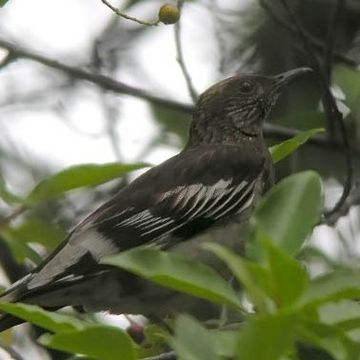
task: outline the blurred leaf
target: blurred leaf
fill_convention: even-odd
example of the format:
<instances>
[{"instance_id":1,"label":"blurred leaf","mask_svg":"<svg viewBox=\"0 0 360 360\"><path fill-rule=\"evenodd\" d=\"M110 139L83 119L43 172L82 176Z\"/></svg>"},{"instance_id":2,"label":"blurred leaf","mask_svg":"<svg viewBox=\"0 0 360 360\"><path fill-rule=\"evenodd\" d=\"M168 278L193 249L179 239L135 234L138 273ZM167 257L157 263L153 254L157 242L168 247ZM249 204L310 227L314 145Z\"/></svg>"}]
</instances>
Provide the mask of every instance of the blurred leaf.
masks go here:
<instances>
[{"instance_id":1,"label":"blurred leaf","mask_svg":"<svg viewBox=\"0 0 360 360\"><path fill-rule=\"evenodd\" d=\"M162 134L161 139L165 138L164 137L163 132L177 135L180 139L183 145L187 141L189 124L190 119L189 115L182 112L176 111L152 104L151 107L154 116L154 120L161 126L161 130Z\"/></svg>"},{"instance_id":2,"label":"blurred leaf","mask_svg":"<svg viewBox=\"0 0 360 360\"><path fill-rule=\"evenodd\" d=\"M309 286L303 295L299 300L299 306L314 306L328 302L338 301L344 299L355 299L360 297L360 274L349 271L341 271L339 270L319 277L314 279L310 282Z\"/></svg>"},{"instance_id":3,"label":"blurred leaf","mask_svg":"<svg viewBox=\"0 0 360 360\"><path fill-rule=\"evenodd\" d=\"M8 229L2 229L1 234L9 247L15 260L19 263L23 263L27 259L31 260L36 265L40 264L42 260L41 256L33 249L32 249L30 245L15 236L12 236L8 231Z\"/></svg>"},{"instance_id":4,"label":"blurred leaf","mask_svg":"<svg viewBox=\"0 0 360 360\"><path fill-rule=\"evenodd\" d=\"M149 166L145 164L129 164L109 163L104 165L90 164L83 164L70 167L55 174L43 180L35 186L26 199L26 203L33 204L59 196L68 191L82 187L95 186L122 176L126 173Z\"/></svg>"},{"instance_id":5,"label":"blurred leaf","mask_svg":"<svg viewBox=\"0 0 360 360\"><path fill-rule=\"evenodd\" d=\"M325 265L331 269L340 267L340 264L319 249L315 247L310 245L305 245L307 246L302 247L300 251L297 256L298 259L301 260L308 262L315 261L319 262L320 261Z\"/></svg>"},{"instance_id":6,"label":"blurred leaf","mask_svg":"<svg viewBox=\"0 0 360 360\"><path fill-rule=\"evenodd\" d=\"M255 224L258 229L266 234L271 240L275 244L290 254L294 254L298 251L320 217L322 209L321 180L318 174L312 171L305 171L290 176L282 180L277 184L265 195L261 204L258 208L255 214Z\"/></svg>"},{"instance_id":7,"label":"blurred leaf","mask_svg":"<svg viewBox=\"0 0 360 360\"><path fill-rule=\"evenodd\" d=\"M314 135L324 131L324 128L317 128L305 131L300 133L296 136L281 143L273 146L269 148L272 158L273 162L276 163L286 157L292 154L299 147L308 141L308 139Z\"/></svg>"},{"instance_id":8,"label":"blurred leaf","mask_svg":"<svg viewBox=\"0 0 360 360\"><path fill-rule=\"evenodd\" d=\"M278 314L274 315L260 316L250 318L240 330L237 342L237 359L242 360L253 360L258 359L277 360L288 352L291 347L294 340L295 335L296 317L290 314Z\"/></svg>"},{"instance_id":9,"label":"blurred leaf","mask_svg":"<svg viewBox=\"0 0 360 360\"><path fill-rule=\"evenodd\" d=\"M337 328L341 329L346 332L349 337L353 340L360 343L360 305L357 301L345 300L341 300L343 301L327 303L319 307L319 318L322 323L332 325L336 325Z\"/></svg>"},{"instance_id":10,"label":"blurred leaf","mask_svg":"<svg viewBox=\"0 0 360 360\"><path fill-rule=\"evenodd\" d=\"M257 282L259 276L267 279L268 275L265 270L261 268L259 264L251 264L247 261L230 250L220 245L213 243L207 243L202 247L216 254L221 260L225 262L239 282L243 285L252 301L256 306L259 312L267 312L267 308L265 294L259 286L260 285L269 283L267 281Z\"/></svg>"},{"instance_id":11,"label":"blurred leaf","mask_svg":"<svg viewBox=\"0 0 360 360\"><path fill-rule=\"evenodd\" d=\"M211 268L203 264L174 253L168 253L152 248L139 247L113 256L107 257L103 263L119 267L162 285L183 292L221 304L226 304L238 308L242 307L236 294L229 284L217 273Z\"/></svg>"},{"instance_id":12,"label":"blurred leaf","mask_svg":"<svg viewBox=\"0 0 360 360\"><path fill-rule=\"evenodd\" d=\"M348 337L342 330L335 326L328 325L312 321L302 321L298 326L297 330L302 340L316 347L322 348L336 360L358 360L359 346Z\"/></svg>"},{"instance_id":13,"label":"blurred leaf","mask_svg":"<svg viewBox=\"0 0 360 360\"><path fill-rule=\"evenodd\" d=\"M11 228L7 229L6 233L8 238L11 238L11 241L23 243L23 244L30 243L37 243L42 245L49 249L53 249L55 247L63 240L66 235L66 233L60 229L49 224L39 219L32 218L27 220L19 226L15 228Z\"/></svg>"},{"instance_id":14,"label":"blurred leaf","mask_svg":"<svg viewBox=\"0 0 360 360\"><path fill-rule=\"evenodd\" d=\"M0 0L0 7L3 7L8 1L9 0Z\"/></svg>"},{"instance_id":15,"label":"blurred leaf","mask_svg":"<svg viewBox=\"0 0 360 360\"><path fill-rule=\"evenodd\" d=\"M360 73L357 69L349 67L342 65L338 65L335 69L333 76L335 83L339 85L344 93L346 97L345 101L351 110L355 115L358 118L360 114L360 104L359 100L360 96Z\"/></svg>"},{"instance_id":16,"label":"blurred leaf","mask_svg":"<svg viewBox=\"0 0 360 360\"><path fill-rule=\"evenodd\" d=\"M305 290L309 282L307 273L300 263L291 257L286 253L269 242L266 239L262 244L265 249L270 267L271 276L270 280L273 288L273 298L275 302L280 308L293 305L295 302L302 294Z\"/></svg>"},{"instance_id":17,"label":"blurred leaf","mask_svg":"<svg viewBox=\"0 0 360 360\"><path fill-rule=\"evenodd\" d=\"M88 327L72 331L58 333L54 335L46 334L40 337L39 342L48 347L62 351L85 355L98 360L135 360L135 352L133 344L129 336L122 330L115 327L100 325L93 325Z\"/></svg>"},{"instance_id":18,"label":"blurred leaf","mask_svg":"<svg viewBox=\"0 0 360 360\"><path fill-rule=\"evenodd\" d=\"M234 358L235 356L237 340L238 335L238 331L230 330L213 330L212 333L213 338L213 342L215 346L215 350L217 354L223 358Z\"/></svg>"},{"instance_id":19,"label":"blurred leaf","mask_svg":"<svg viewBox=\"0 0 360 360\"><path fill-rule=\"evenodd\" d=\"M202 326L199 322L187 315L180 315L175 322L175 336L170 339L170 342L177 355L179 360L220 360L220 358L217 354L211 332Z\"/></svg>"},{"instance_id":20,"label":"blurred leaf","mask_svg":"<svg viewBox=\"0 0 360 360\"><path fill-rule=\"evenodd\" d=\"M83 328L88 325L84 322L79 320L72 316L44 310L43 309L33 305L23 304L19 303L15 304L5 303L0 303L0 310L1 310L45 329L49 330L53 332L64 332L71 331Z\"/></svg>"},{"instance_id":21,"label":"blurred leaf","mask_svg":"<svg viewBox=\"0 0 360 360\"><path fill-rule=\"evenodd\" d=\"M23 199L22 199L16 195L13 194L7 190L7 187L5 182L1 175L0 176L0 199L1 199L7 204L11 205L24 202L23 201Z\"/></svg>"}]
</instances>

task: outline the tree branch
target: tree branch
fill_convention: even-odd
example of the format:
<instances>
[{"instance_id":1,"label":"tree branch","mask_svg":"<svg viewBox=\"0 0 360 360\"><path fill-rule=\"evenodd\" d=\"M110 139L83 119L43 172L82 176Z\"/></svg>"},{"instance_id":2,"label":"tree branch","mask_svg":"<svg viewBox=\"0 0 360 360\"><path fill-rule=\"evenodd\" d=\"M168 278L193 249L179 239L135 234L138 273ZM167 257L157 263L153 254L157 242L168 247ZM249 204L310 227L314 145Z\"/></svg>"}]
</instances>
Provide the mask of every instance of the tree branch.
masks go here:
<instances>
[{"instance_id":1,"label":"tree branch","mask_svg":"<svg viewBox=\"0 0 360 360\"><path fill-rule=\"evenodd\" d=\"M292 35L297 38L299 38L299 34L297 30L278 15L272 8L265 0L259 0L260 5L265 11L272 20L287 31ZM318 38L309 33L304 29L303 29L313 48L319 52L324 53L325 49L325 44ZM333 52L334 59L344 64L348 65L352 67L357 67L358 63L354 60L347 57L341 53Z\"/></svg>"},{"instance_id":2,"label":"tree branch","mask_svg":"<svg viewBox=\"0 0 360 360\"><path fill-rule=\"evenodd\" d=\"M189 113L191 112L192 106L156 96L144 90L139 89L119 81L114 80L106 76L99 74L95 74L79 68L64 64L48 57L37 54L36 53L22 48L12 43L2 39L0 39L0 47L4 48L13 53L18 58L24 58L29 59L55 69L62 71L76 79L89 81L97 85L106 90L109 90L118 93L134 96L148 101L158 105L180 111Z\"/></svg>"},{"instance_id":3,"label":"tree branch","mask_svg":"<svg viewBox=\"0 0 360 360\"><path fill-rule=\"evenodd\" d=\"M309 56L312 66L317 74L324 91L324 94L322 100L326 116L328 120L328 124L330 129L336 124L339 126L344 146L347 170L347 176L344 185L342 195L333 208L325 213L325 217L329 217L340 211L352 189L354 167L353 164L352 154L348 138L347 130L343 120L343 117L341 113L338 109L336 101L329 87L328 81L315 54L313 47L310 40L306 34L293 9L289 5L286 0L280 0L290 19L302 40L304 47ZM332 47L326 51L332 54ZM342 0L339 0L339 6L342 6ZM329 138L334 139L334 138L331 133ZM331 25L336 26L336 23ZM335 19L338 19L337 15ZM333 45L331 41L330 45Z\"/></svg>"},{"instance_id":4,"label":"tree branch","mask_svg":"<svg viewBox=\"0 0 360 360\"><path fill-rule=\"evenodd\" d=\"M146 91L112 79L112 78L99 74L94 74L76 67L71 66L57 61L51 58L37 54L30 50L26 50L10 42L0 38L0 47L4 48L15 53L18 58L23 58L31 60L61 71L79 80L85 80L97 85L103 89L111 91L115 93L128 95L136 97L175 111L179 111L184 113L191 114L193 109L193 105L187 104L156 96ZM264 127L265 136L281 141L299 134L299 130L295 129L267 123ZM343 153L345 149L344 144L330 140L323 136L319 135L309 139L307 143L324 149L331 149L340 153ZM352 149L353 155L360 157L360 149Z\"/></svg>"},{"instance_id":5,"label":"tree branch","mask_svg":"<svg viewBox=\"0 0 360 360\"><path fill-rule=\"evenodd\" d=\"M104 4L110 9L117 15L128 20L133 21L139 24L147 26L156 26L159 24L159 20L153 21L154 22L144 21L133 17L121 12L118 8L114 7L111 3L106 0L101 0L103 4Z\"/></svg>"},{"instance_id":6,"label":"tree branch","mask_svg":"<svg viewBox=\"0 0 360 360\"><path fill-rule=\"evenodd\" d=\"M198 95L193 85L192 80L190 74L187 69L184 58L182 48L181 35L181 16L179 20L175 25L174 28L175 41L177 56L177 60L179 64L185 80L190 96L195 104L196 100L197 102ZM178 8L181 13L182 9L182 8L184 4L184 0L178 0L177 5Z\"/></svg>"}]
</instances>

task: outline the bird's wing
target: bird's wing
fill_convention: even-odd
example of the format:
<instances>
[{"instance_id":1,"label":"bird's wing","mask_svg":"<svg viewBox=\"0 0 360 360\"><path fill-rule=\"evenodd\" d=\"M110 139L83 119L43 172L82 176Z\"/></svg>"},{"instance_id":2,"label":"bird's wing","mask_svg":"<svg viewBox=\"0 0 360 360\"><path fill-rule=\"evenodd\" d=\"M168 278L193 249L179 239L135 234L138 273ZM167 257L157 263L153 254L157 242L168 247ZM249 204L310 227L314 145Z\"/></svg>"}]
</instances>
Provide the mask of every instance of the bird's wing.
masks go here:
<instances>
[{"instance_id":1,"label":"bird's wing","mask_svg":"<svg viewBox=\"0 0 360 360\"><path fill-rule=\"evenodd\" d=\"M37 289L50 284L54 286L58 283L67 283L80 279L98 270L98 262L105 256L137 246L149 244L171 247L171 239L176 238L180 241L184 241L188 238L205 229L224 217L247 210L253 205L257 188L261 187L265 159L259 155L246 155L234 146L189 150L174 157L147 172L121 191L116 197L98 209L77 226L65 244L42 265L34 271L26 286L28 290Z\"/></svg>"}]
</instances>

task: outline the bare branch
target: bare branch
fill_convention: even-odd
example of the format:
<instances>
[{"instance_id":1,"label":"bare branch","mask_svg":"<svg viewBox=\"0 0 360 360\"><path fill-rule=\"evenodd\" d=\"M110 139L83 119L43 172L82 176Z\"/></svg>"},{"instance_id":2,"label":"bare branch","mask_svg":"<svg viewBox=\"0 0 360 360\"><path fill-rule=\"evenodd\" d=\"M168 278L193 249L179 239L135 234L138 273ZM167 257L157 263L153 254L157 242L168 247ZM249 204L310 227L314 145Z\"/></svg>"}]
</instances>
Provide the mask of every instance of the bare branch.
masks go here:
<instances>
[{"instance_id":1,"label":"bare branch","mask_svg":"<svg viewBox=\"0 0 360 360\"><path fill-rule=\"evenodd\" d=\"M191 77L186 67L182 49L181 37L180 32L181 34L181 18L177 22L174 27L175 42L177 55L177 60L179 64L185 80L186 82L189 93L194 103L195 103L198 97L198 95L193 85ZM182 8L184 4L184 0L178 0L177 5L178 8L181 13Z\"/></svg>"},{"instance_id":2,"label":"bare branch","mask_svg":"<svg viewBox=\"0 0 360 360\"><path fill-rule=\"evenodd\" d=\"M192 108L190 105L180 103L176 101L168 100L145 91L115 80L109 77L99 74L94 74L79 68L64 64L48 57L37 54L36 53L22 48L12 43L2 39L0 39L0 47L4 48L14 53L19 58L26 58L50 67L64 72L75 79L89 81L99 86L104 89L123 94L134 96L164 107L176 110L190 113Z\"/></svg>"},{"instance_id":3,"label":"bare branch","mask_svg":"<svg viewBox=\"0 0 360 360\"><path fill-rule=\"evenodd\" d=\"M154 22L145 21L138 19L121 12L118 8L114 7L111 3L106 0L101 0L106 6L112 10L115 14L128 20L130 20L142 25L149 26L156 26L159 24L159 20L153 21Z\"/></svg>"},{"instance_id":4,"label":"bare branch","mask_svg":"<svg viewBox=\"0 0 360 360\"><path fill-rule=\"evenodd\" d=\"M353 180L353 174L354 170L353 163L352 154L350 146L346 127L344 123L342 114L338 109L336 101L328 85L327 79L321 68L320 64L315 54L313 47L302 26L299 22L295 13L292 8L288 5L287 0L280 0L287 12L291 21L297 30L302 41L305 49L307 52L312 65L317 74L324 91L324 94L322 100L326 116L330 127L335 123L339 126L343 141L346 159L347 171L347 177L344 184L342 195L333 208L325 213L326 217L330 217L341 209L351 191ZM339 4L343 1L339 0Z\"/></svg>"}]
</instances>

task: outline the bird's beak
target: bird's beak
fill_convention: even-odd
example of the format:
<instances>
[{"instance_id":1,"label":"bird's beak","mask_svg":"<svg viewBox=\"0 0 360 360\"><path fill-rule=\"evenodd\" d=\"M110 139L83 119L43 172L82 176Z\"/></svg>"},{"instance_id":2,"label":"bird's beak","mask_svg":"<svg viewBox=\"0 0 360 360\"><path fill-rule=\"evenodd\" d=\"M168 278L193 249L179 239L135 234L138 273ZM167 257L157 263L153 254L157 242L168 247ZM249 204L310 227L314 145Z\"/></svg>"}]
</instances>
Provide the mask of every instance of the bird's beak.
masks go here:
<instances>
[{"instance_id":1,"label":"bird's beak","mask_svg":"<svg viewBox=\"0 0 360 360\"><path fill-rule=\"evenodd\" d=\"M312 72L312 69L307 67L301 67L303 68L298 68L276 75L271 77L274 83L273 90L273 91L277 92L285 86L289 84L291 82L296 78L306 73L311 72Z\"/></svg>"}]
</instances>

